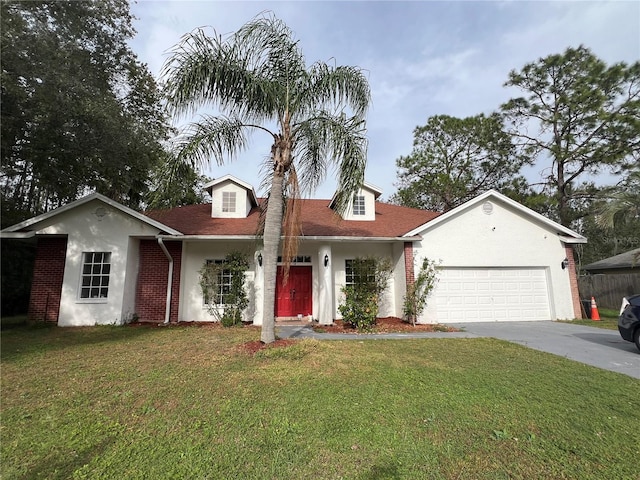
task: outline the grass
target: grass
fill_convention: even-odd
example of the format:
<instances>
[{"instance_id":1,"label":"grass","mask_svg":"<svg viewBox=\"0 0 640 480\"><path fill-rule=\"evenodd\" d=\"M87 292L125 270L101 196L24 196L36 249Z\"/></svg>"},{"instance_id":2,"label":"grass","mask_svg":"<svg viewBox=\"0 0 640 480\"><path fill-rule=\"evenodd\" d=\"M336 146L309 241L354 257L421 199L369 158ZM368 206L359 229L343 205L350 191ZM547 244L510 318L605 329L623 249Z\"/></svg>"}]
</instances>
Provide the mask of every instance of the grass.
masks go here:
<instances>
[{"instance_id":1,"label":"grass","mask_svg":"<svg viewBox=\"0 0 640 480\"><path fill-rule=\"evenodd\" d=\"M196 478L291 479L529 479L565 479L637 478L637 459L640 454L639 380L493 339L456 339L333 341L301 340L285 348L267 349L250 356L241 346L260 337L256 328L228 329L201 327L109 327L69 328L19 326L2 331L1 450L0 476L4 479Z\"/></svg>"},{"instance_id":2,"label":"grass","mask_svg":"<svg viewBox=\"0 0 640 480\"><path fill-rule=\"evenodd\" d=\"M600 321L596 321L589 319L576 319L569 321L564 321L565 323L569 323L578 325L582 325L591 326L604 329L618 330L618 323L619 311L611 309L599 308L598 311L601 319Z\"/></svg>"}]
</instances>

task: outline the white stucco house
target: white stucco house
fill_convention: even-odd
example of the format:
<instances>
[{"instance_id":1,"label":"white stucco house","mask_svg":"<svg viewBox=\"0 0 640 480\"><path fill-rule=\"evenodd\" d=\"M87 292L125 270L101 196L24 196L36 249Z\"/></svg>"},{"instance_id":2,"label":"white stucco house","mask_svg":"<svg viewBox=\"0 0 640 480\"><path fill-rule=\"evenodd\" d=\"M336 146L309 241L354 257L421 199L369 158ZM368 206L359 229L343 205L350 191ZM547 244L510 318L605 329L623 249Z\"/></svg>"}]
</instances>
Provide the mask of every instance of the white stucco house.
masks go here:
<instances>
[{"instance_id":1,"label":"white stucco house","mask_svg":"<svg viewBox=\"0 0 640 480\"><path fill-rule=\"evenodd\" d=\"M327 325L340 317L341 288L349 281L350 259L371 255L390 257L395 268L378 315L401 317L406 284L414 280L414 268L424 257L440 262L439 282L418 322L433 323L567 319L581 316L572 245L587 242L584 237L492 190L444 214L377 202L381 190L365 182L343 219L334 212L331 200L306 199L302 201L302 232L297 255L292 261L289 279L285 286L279 272L275 308L277 318L300 317ZM242 250L253 260L244 280L252 301L244 314L246 320L260 325L264 283L261 245L257 234L262 199L257 197L251 185L229 175L206 184L213 202L141 214L96 193L1 231L2 238L31 238L38 242L29 314L31 318L57 322L61 326L120 324L136 319L154 322L213 321L199 286L198 272L205 262L222 260L229 251Z\"/></svg>"}]
</instances>

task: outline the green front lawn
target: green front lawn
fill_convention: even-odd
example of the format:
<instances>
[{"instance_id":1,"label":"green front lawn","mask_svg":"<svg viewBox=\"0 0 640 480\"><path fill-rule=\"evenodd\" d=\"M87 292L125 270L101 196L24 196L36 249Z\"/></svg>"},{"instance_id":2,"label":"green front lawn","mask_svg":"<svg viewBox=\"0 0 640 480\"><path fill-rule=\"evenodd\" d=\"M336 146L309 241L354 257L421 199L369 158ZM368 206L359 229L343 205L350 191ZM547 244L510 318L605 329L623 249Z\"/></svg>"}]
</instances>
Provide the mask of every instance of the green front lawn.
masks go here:
<instances>
[{"instance_id":1,"label":"green front lawn","mask_svg":"<svg viewBox=\"0 0 640 480\"><path fill-rule=\"evenodd\" d=\"M599 307L598 312L601 320L597 321L589 319L576 319L569 321L564 322L569 323L580 325L592 326L594 327L613 330L618 330L618 321L619 311L611 309L600 309Z\"/></svg>"},{"instance_id":2,"label":"green front lawn","mask_svg":"<svg viewBox=\"0 0 640 480\"><path fill-rule=\"evenodd\" d=\"M44 478L110 478L375 479L427 478L438 479L592 479L637 477L640 448L639 380L493 339L451 339L344 341L299 341L288 347L263 350L252 356L241 345L260 338L257 328L229 329L210 327L98 327L69 329L25 326L2 331L1 449L2 459L0 475L3 479Z\"/></svg>"}]
</instances>

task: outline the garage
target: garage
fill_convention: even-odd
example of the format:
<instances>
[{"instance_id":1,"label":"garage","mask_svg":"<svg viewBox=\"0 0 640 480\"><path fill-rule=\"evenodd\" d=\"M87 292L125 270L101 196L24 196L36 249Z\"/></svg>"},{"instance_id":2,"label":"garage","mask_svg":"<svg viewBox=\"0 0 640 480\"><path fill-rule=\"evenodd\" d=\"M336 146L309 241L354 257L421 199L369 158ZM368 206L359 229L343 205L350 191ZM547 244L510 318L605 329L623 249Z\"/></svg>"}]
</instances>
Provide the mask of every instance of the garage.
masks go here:
<instances>
[{"instance_id":1,"label":"garage","mask_svg":"<svg viewBox=\"0 0 640 480\"><path fill-rule=\"evenodd\" d=\"M448 268L440 270L439 280L430 303L436 307L438 321L442 323L494 321L538 321L551 319L548 282L545 268Z\"/></svg>"}]
</instances>

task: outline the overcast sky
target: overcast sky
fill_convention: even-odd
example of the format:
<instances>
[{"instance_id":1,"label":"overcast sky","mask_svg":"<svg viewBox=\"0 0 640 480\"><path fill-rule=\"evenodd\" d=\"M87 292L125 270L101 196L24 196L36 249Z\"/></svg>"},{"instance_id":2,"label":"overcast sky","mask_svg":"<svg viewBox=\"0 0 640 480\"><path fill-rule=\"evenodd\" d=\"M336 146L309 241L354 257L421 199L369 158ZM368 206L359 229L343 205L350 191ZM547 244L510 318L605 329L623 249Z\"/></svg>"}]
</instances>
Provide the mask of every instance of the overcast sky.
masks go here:
<instances>
[{"instance_id":1,"label":"overcast sky","mask_svg":"<svg viewBox=\"0 0 640 480\"><path fill-rule=\"evenodd\" d=\"M131 43L133 49L157 78L169 50L186 33L200 27L212 28L220 34L232 33L261 12L271 10L295 32L308 64L318 60L359 67L367 71L372 93L372 105L367 118L369 144L366 180L382 189L384 199L396 191L396 158L411 153L414 127L425 124L430 116L441 114L462 117L495 111L508 99L520 94L503 87L509 72L547 55L561 53L567 48L584 45L608 63L623 61L630 63L640 59L640 1L591 2L577 1L552 2L426 1L284 1L274 2L226 1L181 1L139 0L132 7L138 34ZM259 188L258 164L269 152L270 138L265 134L255 134L248 151L231 164L221 167L213 165L202 173L213 177L231 174ZM329 177L315 193L315 198L330 198L335 188L335 180ZM532 182L538 179L540 168L526 173Z\"/></svg>"}]
</instances>

